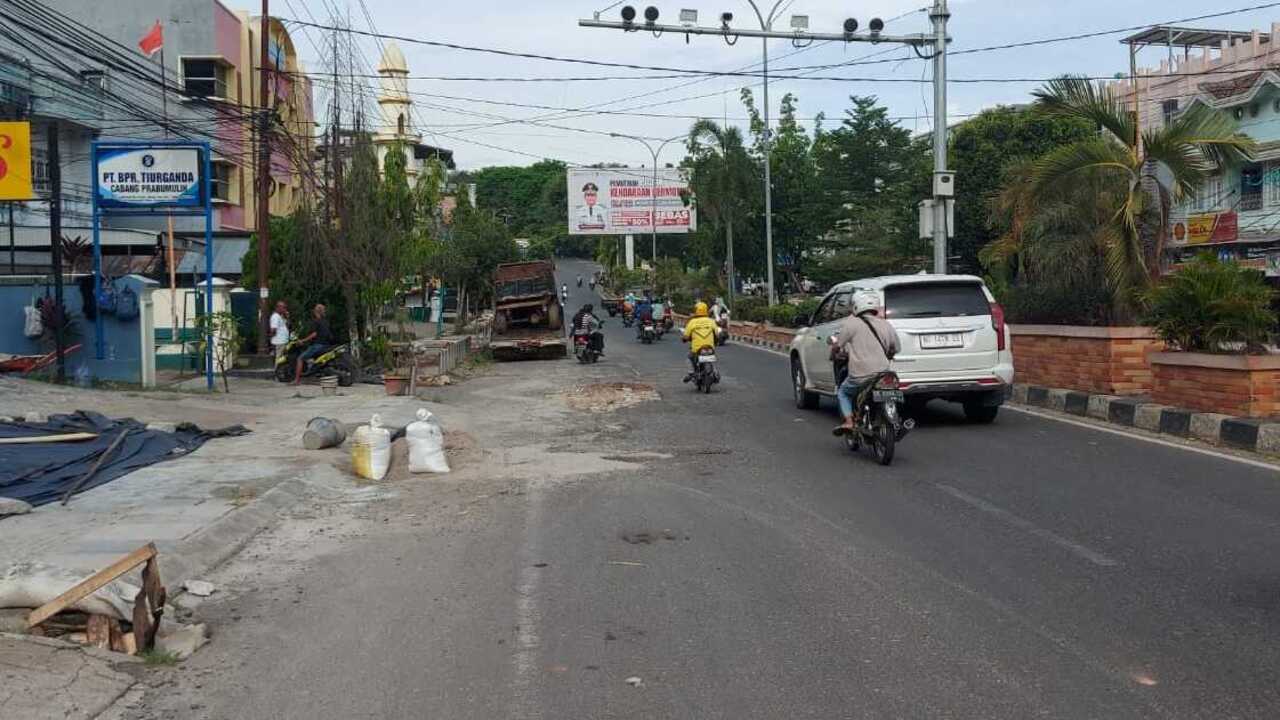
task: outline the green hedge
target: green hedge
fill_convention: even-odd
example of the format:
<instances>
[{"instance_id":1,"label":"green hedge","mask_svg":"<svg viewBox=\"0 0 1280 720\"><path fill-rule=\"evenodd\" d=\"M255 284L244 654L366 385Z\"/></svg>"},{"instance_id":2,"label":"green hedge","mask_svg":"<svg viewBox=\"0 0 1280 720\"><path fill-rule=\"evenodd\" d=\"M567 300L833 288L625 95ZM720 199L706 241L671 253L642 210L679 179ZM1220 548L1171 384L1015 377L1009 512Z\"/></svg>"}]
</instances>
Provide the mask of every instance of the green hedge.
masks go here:
<instances>
[{"instance_id":1,"label":"green hedge","mask_svg":"<svg viewBox=\"0 0 1280 720\"><path fill-rule=\"evenodd\" d=\"M1147 293L1147 319L1166 343L1183 351L1202 352L1262 352L1276 324L1276 316L1271 308L1273 293L1261 272L1241 267L1234 262L1224 262L1206 252L1164 279Z\"/></svg>"}]
</instances>

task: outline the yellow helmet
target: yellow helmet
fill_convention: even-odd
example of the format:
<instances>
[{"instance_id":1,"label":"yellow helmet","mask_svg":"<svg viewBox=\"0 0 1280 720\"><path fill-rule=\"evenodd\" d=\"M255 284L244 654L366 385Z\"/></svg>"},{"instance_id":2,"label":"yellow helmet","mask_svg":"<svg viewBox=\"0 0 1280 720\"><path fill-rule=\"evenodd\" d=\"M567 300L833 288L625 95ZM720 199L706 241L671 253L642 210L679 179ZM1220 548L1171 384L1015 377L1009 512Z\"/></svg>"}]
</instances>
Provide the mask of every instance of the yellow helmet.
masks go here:
<instances>
[{"instance_id":1,"label":"yellow helmet","mask_svg":"<svg viewBox=\"0 0 1280 720\"><path fill-rule=\"evenodd\" d=\"M694 306L693 315L695 317L706 317L708 314L708 305L704 302L699 302Z\"/></svg>"}]
</instances>

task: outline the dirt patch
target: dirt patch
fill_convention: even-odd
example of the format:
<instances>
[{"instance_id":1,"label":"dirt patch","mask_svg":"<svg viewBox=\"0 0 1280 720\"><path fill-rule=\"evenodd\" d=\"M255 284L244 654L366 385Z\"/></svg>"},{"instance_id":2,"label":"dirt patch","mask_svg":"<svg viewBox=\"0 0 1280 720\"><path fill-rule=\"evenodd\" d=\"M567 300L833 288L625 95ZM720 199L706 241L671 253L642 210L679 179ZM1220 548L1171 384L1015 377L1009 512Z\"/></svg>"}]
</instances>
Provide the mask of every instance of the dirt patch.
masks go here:
<instances>
[{"instance_id":1,"label":"dirt patch","mask_svg":"<svg viewBox=\"0 0 1280 720\"><path fill-rule=\"evenodd\" d=\"M657 543L661 541L677 541L680 537L678 533L670 529L665 529L661 531L641 531L625 532L620 534L619 538L628 544L637 545L649 545ZM689 540L688 535L684 539Z\"/></svg>"},{"instance_id":2,"label":"dirt patch","mask_svg":"<svg viewBox=\"0 0 1280 720\"><path fill-rule=\"evenodd\" d=\"M645 402L660 400L660 396L653 386L639 383L617 382L591 384L577 387L565 394L565 400L570 409L601 413L613 411Z\"/></svg>"}]
</instances>

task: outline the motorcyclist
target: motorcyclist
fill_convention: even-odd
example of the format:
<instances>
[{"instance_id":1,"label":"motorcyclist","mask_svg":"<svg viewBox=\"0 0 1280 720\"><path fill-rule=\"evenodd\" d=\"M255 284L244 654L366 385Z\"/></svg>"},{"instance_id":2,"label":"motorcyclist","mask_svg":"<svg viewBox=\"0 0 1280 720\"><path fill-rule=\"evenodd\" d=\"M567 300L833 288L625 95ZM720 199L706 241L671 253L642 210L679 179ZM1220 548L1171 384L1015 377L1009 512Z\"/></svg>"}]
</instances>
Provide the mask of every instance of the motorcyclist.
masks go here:
<instances>
[{"instance_id":1,"label":"motorcyclist","mask_svg":"<svg viewBox=\"0 0 1280 720\"><path fill-rule=\"evenodd\" d=\"M652 324L653 318L653 313L652 300L650 295L647 291L644 296L636 301L634 315L636 321L637 337L639 337L643 331L643 327L646 322Z\"/></svg>"},{"instance_id":2,"label":"motorcyclist","mask_svg":"<svg viewBox=\"0 0 1280 720\"><path fill-rule=\"evenodd\" d=\"M889 370L891 360L901 348L898 336L892 325L878 316L880 302L878 294L869 290L862 290L854 294L852 312L842 323L836 335L831 337L833 357L847 358L848 374L837 390L837 397L844 422L832 430L840 436L856 429L861 395L880 374Z\"/></svg>"},{"instance_id":3,"label":"motorcyclist","mask_svg":"<svg viewBox=\"0 0 1280 720\"><path fill-rule=\"evenodd\" d=\"M297 356L293 385L300 385L302 380L305 362L322 354L335 343L334 336L326 316L326 306L318 302L313 308L313 325L311 333L299 340L299 344L308 343L306 349Z\"/></svg>"},{"instance_id":4,"label":"motorcyclist","mask_svg":"<svg viewBox=\"0 0 1280 720\"><path fill-rule=\"evenodd\" d=\"M562 284L561 291L561 297L562 303L567 303L568 295L568 290L567 283Z\"/></svg>"},{"instance_id":5,"label":"motorcyclist","mask_svg":"<svg viewBox=\"0 0 1280 720\"><path fill-rule=\"evenodd\" d=\"M604 322L594 314L594 306L588 302L573 317L571 325L574 338L584 336L588 338L590 348L603 357L603 347L604 343L603 334L598 330Z\"/></svg>"},{"instance_id":6,"label":"motorcyclist","mask_svg":"<svg viewBox=\"0 0 1280 720\"><path fill-rule=\"evenodd\" d=\"M716 337L719 331L719 327L708 315L708 308L705 302L699 302L694 306L693 314L682 332L682 339L690 344L689 360L692 368L691 372L684 377L683 382L691 382L697 369L698 355L703 348L714 348Z\"/></svg>"},{"instance_id":7,"label":"motorcyclist","mask_svg":"<svg viewBox=\"0 0 1280 720\"><path fill-rule=\"evenodd\" d=\"M589 286L592 291L594 291L597 282L595 274L589 280Z\"/></svg>"},{"instance_id":8,"label":"motorcyclist","mask_svg":"<svg viewBox=\"0 0 1280 720\"><path fill-rule=\"evenodd\" d=\"M577 287L581 288L583 283L583 279L581 275L582 274L578 274L576 278L576 281Z\"/></svg>"}]
</instances>

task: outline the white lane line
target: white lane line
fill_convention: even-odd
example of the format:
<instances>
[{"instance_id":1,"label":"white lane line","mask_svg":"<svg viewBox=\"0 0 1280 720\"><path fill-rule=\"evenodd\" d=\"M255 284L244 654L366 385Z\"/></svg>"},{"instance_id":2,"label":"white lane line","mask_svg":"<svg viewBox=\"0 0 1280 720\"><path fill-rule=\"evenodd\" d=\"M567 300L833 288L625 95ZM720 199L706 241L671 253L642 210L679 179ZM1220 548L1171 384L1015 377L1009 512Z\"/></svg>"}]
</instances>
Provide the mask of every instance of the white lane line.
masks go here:
<instances>
[{"instance_id":1,"label":"white lane line","mask_svg":"<svg viewBox=\"0 0 1280 720\"><path fill-rule=\"evenodd\" d=\"M1125 428L1115 428L1062 416L1053 413L1043 412L1024 407L1006 403L1003 408L1014 412L1063 423L1173 448L1269 470L1280 470L1280 465L1270 462L1237 456L1232 454L1151 436Z\"/></svg>"},{"instance_id":2,"label":"white lane line","mask_svg":"<svg viewBox=\"0 0 1280 720\"><path fill-rule=\"evenodd\" d=\"M537 668L541 642L539 631L542 617L538 602L541 576L544 571L534 567L541 554L537 533L542 521L542 500L540 490L532 485L529 489L523 546L517 553L517 560L520 564L515 592L515 621L516 627L515 650L512 659L514 672L513 697L514 706L509 716L536 720L542 717L541 709L538 701Z\"/></svg>"},{"instance_id":3,"label":"white lane line","mask_svg":"<svg viewBox=\"0 0 1280 720\"><path fill-rule=\"evenodd\" d=\"M1015 527L1061 547L1097 565L1105 567L1113 567L1120 564L1117 560L1042 528L985 500L968 494L951 486L943 484L934 484L938 489L976 508L993 515Z\"/></svg>"}]
</instances>

